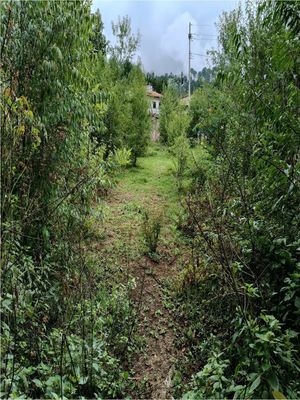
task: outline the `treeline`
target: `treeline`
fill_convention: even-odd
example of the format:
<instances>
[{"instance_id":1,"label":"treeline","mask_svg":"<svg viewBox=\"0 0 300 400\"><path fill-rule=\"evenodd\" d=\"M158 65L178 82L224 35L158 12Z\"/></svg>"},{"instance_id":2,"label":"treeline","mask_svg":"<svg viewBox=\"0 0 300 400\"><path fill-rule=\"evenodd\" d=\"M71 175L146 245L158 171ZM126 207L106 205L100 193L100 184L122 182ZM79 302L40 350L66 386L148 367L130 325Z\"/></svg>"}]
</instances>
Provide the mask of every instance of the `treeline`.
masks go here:
<instances>
[{"instance_id":1,"label":"treeline","mask_svg":"<svg viewBox=\"0 0 300 400\"><path fill-rule=\"evenodd\" d=\"M168 87L172 87L180 97L187 96L188 92L188 77L182 73L178 75L171 73L167 73L163 75L157 75L153 72L151 72L146 74L146 78L147 82L151 84L156 92L162 93L164 89ZM191 90L192 92L198 88L203 86L207 82L211 82L215 76L216 68L214 67L211 68L205 67L202 70L197 72L195 69L191 68Z\"/></svg>"},{"instance_id":2,"label":"treeline","mask_svg":"<svg viewBox=\"0 0 300 400\"><path fill-rule=\"evenodd\" d=\"M222 16L219 25L219 41L221 50L215 54L216 79L193 93L189 111L185 114L172 92L164 97L161 109L162 119L162 137L165 142L174 143L172 122L182 114L180 129L176 129L174 153L176 157L179 177L185 185L178 185L185 194L185 218L180 219L180 226L190 238L193 250L193 263L184 269L174 287L177 315L181 316L180 325L184 330L180 344L185 353L178 362L174 381L175 397L194 398L300 398L299 328L300 324L300 265L299 261L300 225L300 196L299 65L299 2L265 1L258 4L247 2L243 10L239 8ZM202 143L191 159L189 147L196 140ZM167 117L171 108L177 111L176 116Z\"/></svg>"},{"instance_id":3,"label":"treeline","mask_svg":"<svg viewBox=\"0 0 300 400\"><path fill-rule=\"evenodd\" d=\"M91 236L90 226L102 217L91 213L91 206L111 184L114 171L123 164L135 164L137 157L143 154L149 137L149 124L144 76L139 65L134 65L131 61L140 40L131 32L130 21L126 16L112 25L118 43L112 48L105 38L100 13L92 14L88 1L22 1L3 1L0 6L1 30L0 54L1 60L1 253L1 395L7 398L32 398L117 397L122 395L128 382L128 373L123 370L131 348L133 310L129 301L130 281L123 285L113 281L113 271L89 254L86 242Z\"/></svg>"}]
</instances>

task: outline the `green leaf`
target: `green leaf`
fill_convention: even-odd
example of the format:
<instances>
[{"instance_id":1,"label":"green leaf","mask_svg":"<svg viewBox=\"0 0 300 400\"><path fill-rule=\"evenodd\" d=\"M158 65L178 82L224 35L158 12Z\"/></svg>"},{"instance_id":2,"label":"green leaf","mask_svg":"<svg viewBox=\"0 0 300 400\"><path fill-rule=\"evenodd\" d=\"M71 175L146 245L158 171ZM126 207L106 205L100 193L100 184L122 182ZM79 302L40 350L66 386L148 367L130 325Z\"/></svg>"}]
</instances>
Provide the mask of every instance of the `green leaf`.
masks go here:
<instances>
[{"instance_id":1,"label":"green leaf","mask_svg":"<svg viewBox=\"0 0 300 400\"><path fill-rule=\"evenodd\" d=\"M267 379L268 382L273 390L278 390L279 386L279 383L278 378L274 371L272 370L271 370Z\"/></svg>"},{"instance_id":2,"label":"green leaf","mask_svg":"<svg viewBox=\"0 0 300 400\"><path fill-rule=\"evenodd\" d=\"M129 375L128 371L124 371L123 373L123 377L126 381L128 379Z\"/></svg>"},{"instance_id":3,"label":"green leaf","mask_svg":"<svg viewBox=\"0 0 300 400\"><path fill-rule=\"evenodd\" d=\"M59 59L57 60L62 61L63 57L62 53L58 46L57 47L56 45L52 47L52 51L55 58L55 59Z\"/></svg>"},{"instance_id":4,"label":"green leaf","mask_svg":"<svg viewBox=\"0 0 300 400\"><path fill-rule=\"evenodd\" d=\"M300 297L297 296L295 299L294 304L295 302L295 307L299 309L300 309Z\"/></svg>"},{"instance_id":5,"label":"green leaf","mask_svg":"<svg viewBox=\"0 0 300 400\"><path fill-rule=\"evenodd\" d=\"M255 391L255 389L259 386L261 381L261 377L259 376L258 376L251 385L249 390L251 393Z\"/></svg>"},{"instance_id":6,"label":"green leaf","mask_svg":"<svg viewBox=\"0 0 300 400\"><path fill-rule=\"evenodd\" d=\"M99 367L98 363L93 362L92 365L94 370L98 372L99 371Z\"/></svg>"},{"instance_id":7,"label":"green leaf","mask_svg":"<svg viewBox=\"0 0 300 400\"><path fill-rule=\"evenodd\" d=\"M48 241L50 236L49 232L46 226L43 226L42 231L42 235L45 241Z\"/></svg>"},{"instance_id":8,"label":"green leaf","mask_svg":"<svg viewBox=\"0 0 300 400\"><path fill-rule=\"evenodd\" d=\"M273 391L272 394L274 398L274 399L281 400L287 399L284 395L284 394L278 391Z\"/></svg>"},{"instance_id":9,"label":"green leaf","mask_svg":"<svg viewBox=\"0 0 300 400\"><path fill-rule=\"evenodd\" d=\"M81 376L79 380L79 384L82 385L83 385L88 381L88 377L86 376Z\"/></svg>"},{"instance_id":10,"label":"green leaf","mask_svg":"<svg viewBox=\"0 0 300 400\"><path fill-rule=\"evenodd\" d=\"M38 379L33 379L33 382L37 387L42 388L43 386L42 382Z\"/></svg>"}]
</instances>

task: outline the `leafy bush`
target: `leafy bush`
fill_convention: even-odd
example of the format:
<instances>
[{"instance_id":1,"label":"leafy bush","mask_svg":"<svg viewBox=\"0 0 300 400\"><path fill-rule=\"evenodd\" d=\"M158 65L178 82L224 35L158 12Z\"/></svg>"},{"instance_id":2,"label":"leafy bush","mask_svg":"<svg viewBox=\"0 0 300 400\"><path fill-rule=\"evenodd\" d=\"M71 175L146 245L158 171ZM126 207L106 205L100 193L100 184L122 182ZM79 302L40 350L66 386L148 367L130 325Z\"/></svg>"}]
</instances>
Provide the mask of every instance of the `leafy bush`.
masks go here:
<instances>
[{"instance_id":1,"label":"leafy bush","mask_svg":"<svg viewBox=\"0 0 300 400\"><path fill-rule=\"evenodd\" d=\"M297 379L300 369L297 365L296 349L292 342L298 333L290 330L282 331L279 321L271 315L261 315L259 319L250 321L245 325L242 317L236 320L236 330L229 348L221 352L222 345L220 341L215 340L208 361L200 372L195 374L192 385L193 389L185 394L184 398L225 398L229 397L238 398L269 398L271 393L276 398L276 393L285 393L291 398L296 398L299 390L299 384ZM236 352L234 365L232 365L232 354Z\"/></svg>"},{"instance_id":2,"label":"leafy bush","mask_svg":"<svg viewBox=\"0 0 300 400\"><path fill-rule=\"evenodd\" d=\"M19 397L26 393L33 398L45 397L49 398L76 397L84 396L89 398L96 396L113 398L122 396L128 385L128 372L122 368L122 362L127 357L133 347L131 328L135 317L128 296L128 291L132 286L130 281L127 288L121 285L115 287L110 291L101 283L95 285L93 298L87 295L84 281L92 271L84 272L84 278L79 287L68 288L68 297L55 306L62 312L66 321L62 327L58 327L55 314L51 313L51 308L43 306L45 301L39 305L26 302L22 297L38 295L38 291L31 285L19 292L22 307L18 307L16 318L18 322L18 337L6 322L9 322L11 295L1 298L1 306L4 311L2 332L3 336L2 351L4 364L2 372L4 378L1 383L1 393L7 393L9 389L12 397ZM55 288L48 295L56 299L58 294ZM29 335L32 330L39 333L37 340ZM78 290L84 294L84 300L78 298ZM19 283L20 288L24 288L24 283L21 279ZM53 326L49 327L50 320ZM19 372L14 375L14 370Z\"/></svg>"},{"instance_id":3,"label":"leafy bush","mask_svg":"<svg viewBox=\"0 0 300 400\"><path fill-rule=\"evenodd\" d=\"M191 152L189 142L187 138L183 135L179 135L175 140L173 145L170 150L175 160L174 163L174 171L178 189L180 191L182 191L184 178L188 176L188 169L191 156Z\"/></svg>"},{"instance_id":4,"label":"leafy bush","mask_svg":"<svg viewBox=\"0 0 300 400\"><path fill-rule=\"evenodd\" d=\"M146 251L149 256L155 259L157 258L157 251L159 240L160 233L162 225L162 215L159 213L150 215L147 211L144 211L143 215L142 228L142 232L146 248Z\"/></svg>"},{"instance_id":5,"label":"leafy bush","mask_svg":"<svg viewBox=\"0 0 300 400\"><path fill-rule=\"evenodd\" d=\"M175 90L171 87L166 87L163 92L163 95L161 103L160 112L159 127L160 141L165 144L169 144L169 124L172 120L170 116L172 112L174 117L174 113L179 108L179 100Z\"/></svg>"},{"instance_id":6,"label":"leafy bush","mask_svg":"<svg viewBox=\"0 0 300 400\"><path fill-rule=\"evenodd\" d=\"M299 207L299 159L300 137L295 127L299 122L296 98L299 88L294 78L297 63L293 47L296 39L298 4L291 2L264 2L254 8L249 1L245 8L245 16L240 8L222 16L219 26L220 52L214 54L218 72L217 78L211 86L202 88L195 94L191 103L191 136L199 129L207 142L211 160L215 157L214 166L197 171L195 185L186 199L188 220L192 221L190 234L197 260L192 274L186 269L187 277L178 288L177 298L179 310L198 310L184 313L185 333L192 332L198 342L204 338L204 343L197 346L193 340L189 345L183 338L184 346L188 346L185 373L181 387L181 395L190 376L194 375L191 392L187 394L196 398L268 398L299 397L299 280L299 234L300 230ZM207 300L211 307L204 316L201 309ZM218 327L208 325L206 320L219 320ZM203 285L198 281L201 274L209 277ZM207 342L208 333L214 334L218 340ZM220 297L225 308L220 311ZM218 278L211 271L218 271ZM185 295L190 299L187 306ZM230 300L225 302L223 294ZM210 288L217 282L215 289Z\"/></svg>"},{"instance_id":7,"label":"leafy bush","mask_svg":"<svg viewBox=\"0 0 300 400\"><path fill-rule=\"evenodd\" d=\"M131 285L122 286L114 281L112 267L90 258L87 238L92 238L94 221L99 215L92 215L92 206L113 184L113 173L132 153L118 149L131 147L135 158L145 150L146 141L133 146L129 135L147 135L148 123L147 106L143 75L140 68L127 61L128 72L134 95L128 89L123 64L105 58L107 48L100 13L93 14L87 1L55 2L46 0L41 2L0 2L1 26L1 150L1 280L2 284L1 299L1 397L36 398L120 397L124 395L128 376L124 366L134 344L132 328L134 316L129 299ZM117 89L122 93L126 92L124 110L116 95ZM125 131L119 129L124 120L128 122ZM134 117L140 119L132 131ZM112 143L112 138L117 131L116 140Z\"/></svg>"}]
</instances>

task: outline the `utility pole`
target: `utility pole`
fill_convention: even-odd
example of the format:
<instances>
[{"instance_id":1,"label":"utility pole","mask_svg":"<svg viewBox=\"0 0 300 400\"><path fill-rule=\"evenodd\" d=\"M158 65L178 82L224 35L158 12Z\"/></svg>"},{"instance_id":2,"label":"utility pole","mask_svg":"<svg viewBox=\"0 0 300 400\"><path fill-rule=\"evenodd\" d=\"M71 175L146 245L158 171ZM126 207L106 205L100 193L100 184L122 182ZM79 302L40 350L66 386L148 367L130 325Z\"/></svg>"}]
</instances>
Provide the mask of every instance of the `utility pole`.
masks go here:
<instances>
[{"instance_id":1,"label":"utility pole","mask_svg":"<svg viewBox=\"0 0 300 400\"><path fill-rule=\"evenodd\" d=\"M191 95L191 42L192 38L191 27L192 25L190 21L189 23L189 31L188 35L189 45L188 65L188 93L189 103L190 105Z\"/></svg>"},{"instance_id":2,"label":"utility pole","mask_svg":"<svg viewBox=\"0 0 300 400\"><path fill-rule=\"evenodd\" d=\"M183 84L183 73L181 70L180 88L180 98L184 97L183 96L182 92Z\"/></svg>"}]
</instances>

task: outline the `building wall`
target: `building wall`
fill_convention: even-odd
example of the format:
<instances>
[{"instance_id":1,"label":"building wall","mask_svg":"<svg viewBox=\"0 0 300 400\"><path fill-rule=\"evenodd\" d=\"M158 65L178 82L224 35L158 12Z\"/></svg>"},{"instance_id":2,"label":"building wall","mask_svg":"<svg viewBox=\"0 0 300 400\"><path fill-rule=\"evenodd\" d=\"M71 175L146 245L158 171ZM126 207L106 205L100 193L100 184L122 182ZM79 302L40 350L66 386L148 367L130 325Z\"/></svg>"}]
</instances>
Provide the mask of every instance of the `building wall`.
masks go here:
<instances>
[{"instance_id":1,"label":"building wall","mask_svg":"<svg viewBox=\"0 0 300 400\"><path fill-rule=\"evenodd\" d=\"M150 113L153 115L159 115L160 104L160 100L159 98L151 97L150 98ZM155 107L154 105L155 102Z\"/></svg>"}]
</instances>

